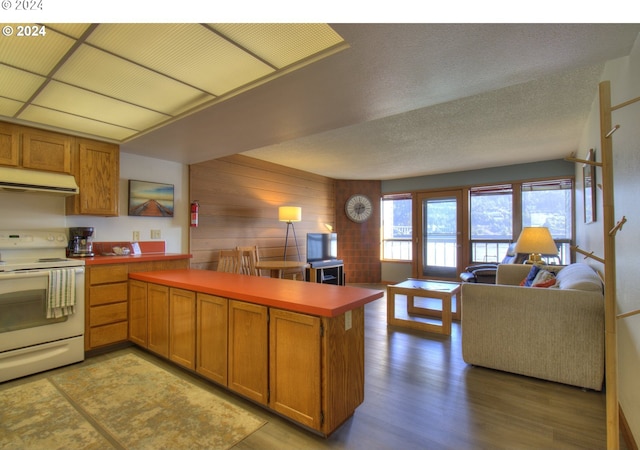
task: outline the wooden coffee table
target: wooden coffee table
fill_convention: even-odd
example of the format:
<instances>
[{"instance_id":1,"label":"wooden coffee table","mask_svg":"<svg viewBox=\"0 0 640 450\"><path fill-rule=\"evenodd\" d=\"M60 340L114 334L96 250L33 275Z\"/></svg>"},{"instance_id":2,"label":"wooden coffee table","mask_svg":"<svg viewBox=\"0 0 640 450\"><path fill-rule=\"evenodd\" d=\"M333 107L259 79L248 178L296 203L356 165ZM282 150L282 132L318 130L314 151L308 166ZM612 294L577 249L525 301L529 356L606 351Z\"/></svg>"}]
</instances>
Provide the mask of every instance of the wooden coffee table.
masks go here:
<instances>
[{"instance_id":1,"label":"wooden coffee table","mask_svg":"<svg viewBox=\"0 0 640 450\"><path fill-rule=\"evenodd\" d=\"M461 320L460 283L435 280L409 279L398 284L387 286L387 324L430 332L451 335L451 319ZM441 300L441 310L416 306L415 298L424 299L434 299ZM406 296L407 309L405 318L398 317L396 309L396 295L402 295ZM452 313L452 296L456 296L456 312ZM439 319L439 324L432 320L424 319Z\"/></svg>"}]
</instances>

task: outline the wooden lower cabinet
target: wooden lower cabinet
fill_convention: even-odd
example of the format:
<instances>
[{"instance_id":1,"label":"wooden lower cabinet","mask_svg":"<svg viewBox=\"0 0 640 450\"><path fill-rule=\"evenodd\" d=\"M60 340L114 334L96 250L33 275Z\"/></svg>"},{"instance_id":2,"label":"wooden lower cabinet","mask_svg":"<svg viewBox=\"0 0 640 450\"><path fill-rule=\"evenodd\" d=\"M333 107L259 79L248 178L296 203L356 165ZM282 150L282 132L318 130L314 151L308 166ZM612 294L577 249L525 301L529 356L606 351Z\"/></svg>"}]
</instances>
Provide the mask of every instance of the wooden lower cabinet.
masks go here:
<instances>
[{"instance_id":1,"label":"wooden lower cabinet","mask_svg":"<svg viewBox=\"0 0 640 450\"><path fill-rule=\"evenodd\" d=\"M322 409L321 398L321 318L277 309L271 309L270 314L269 358L270 370L270 407L276 411L314 429L320 429L322 422L321 413Z\"/></svg>"},{"instance_id":2,"label":"wooden lower cabinet","mask_svg":"<svg viewBox=\"0 0 640 450\"><path fill-rule=\"evenodd\" d=\"M122 343L128 339L142 346L147 347L147 331L146 320L147 316L146 283L128 279L128 273L133 272L143 272L157 270L184 268L188 266L190 260L186 258L177 260L164 260L129 263L88 265L85 268L85 351ZM130 319L135 323L130 327ZM143 317L145 322L144 327L141 321Z\"/></svg>"},{"instance_id":3,"label":"wooden lower cabinet","mask_svg":"<svg viewBox=\"0 0 640 450\"><path fill-rule=\"evenodd\" d=\"M134 343L146 348L148 347L147 334L147 283L130 279L129 282L129 340Z\"/></svg>"},{"instance_id":4,"label":"wooden lower cabinet","mask_svg":"<svg viewBox=\"0 0 640 450\"><path fill-rule=\"evenodd\" d=\"M169 359L189 369L195 370L196 350L196 293L191 291L180 289L170 288L169 309Z\"/></svg>"},{"instance_id":5,"label":"wooden lower cabinet","mask_svg":"<svg viewBox=\"0 0 640 450\"><path fill-rule=\"evenodd\" d=\"M196 371L202 375L222 385L227 386L228 335L228 299L203 293L197 293L197 323L196 328L197 338L196 349L197 353L196 362Z\"/></svg>"},{"instance_id":6,"label":"wooden lower cabinet","mask_svg":"<svg viewBox=\"0 0 640 450\"><path fill-rule=\"evenodd\" d=\"M85 350L102 347L111 344L126 341L128 336L128 308L127 304L128 294L128 270L127 265L118 264L112 265L86 266L85 283Z\"/></svg>"},{"instance_id":7,"label":"wooden lower cabinet","mask_svg":"<svg viewBox=\"0 0 640 450\"><path fill-rule=\"evenodd\" d=\"M166 358L169 358L169 287L166 286L149 283L147 289L147 312L148 316L147 323L147 348L151 351Z\"/></svg>"},{"instance_id":8,"label":"wooden lower cabinet","mask_svg":"<svg viewBox=\"0 0 640 450\"><path fill-rule=\"evenodd\" d=\"M129 285L130 325L129 334L130 340L164 357L193 370L205 377L237 393L326 436L330 434L348 419L364 399L364 307L360 307L336 317L319 317L211 295L130 279Z\"/></svg>"},{"instance_id":9,"label":"wooden lower cabinet","mask_svg":"<svg viewBox=\"0 0 640 450\"><path fill-rule=\"evenodd\" d=\"M268 399L268 307L229 299L228 334L228 387L251 400L267 405Z\"/></svg>"},{"instance_id":10,"label":"wooden lower cabinet","mask_svg":"<svg viewBox=\"0 0 640 450\"><path fill-rule=\"evenodd\" d=\"M153 352L187 368L195 370L196 366L196 293L191 291L173 288L161 285L133 280L129 280L129 340Z\"/></svg>"},{"instance_id":11,"label":"wooden lower cabinet","mask_svg":"<svg viewBox=\"0 0 640 450\"><path fill-rule=\"evenodd\" d=\"M355 410L364 400L364 306L346 312L340 316L329 318L323 317L323 331L321 348L322 360L322 405L324 420L321 430L324 434L329 434L352 416Z\"/></svg>"},{"instance_id":12,"label":"wooden lower cabinet","mask_svg":"<svg viewBox=\"0 0 640 450\"><path fill-rule=\"evenodd\" d=\"M327 436L349 418L364 400L364 308L360 307L336 317L318 317L275 309L270 309L270 407L276 411Z\"/></svg>"}]
</instances>

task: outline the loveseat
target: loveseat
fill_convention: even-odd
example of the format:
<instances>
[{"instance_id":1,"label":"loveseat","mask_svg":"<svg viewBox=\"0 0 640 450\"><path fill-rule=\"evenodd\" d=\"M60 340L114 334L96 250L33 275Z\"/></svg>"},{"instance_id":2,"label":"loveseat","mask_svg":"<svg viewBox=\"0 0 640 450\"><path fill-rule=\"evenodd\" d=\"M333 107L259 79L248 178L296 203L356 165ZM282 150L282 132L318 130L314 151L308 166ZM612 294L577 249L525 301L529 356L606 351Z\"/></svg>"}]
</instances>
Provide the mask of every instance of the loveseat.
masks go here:
<instances>
[{"instance_id":1,"label":"loveseat","mask_svg":"<svg viewBox=\"0 0 640 450\"><path fill-rule=\"evenodd\" d=\"M533 266L521 264L498 265L496 284L463 283L461 291L462 311L462 352L464 361L468 364L490 368L596 390L602 390L604 374L604 297L602 280L588 264L576 263L565 267L547 266L541 267L549 281L545 281L546 287L529 287L520 285L529 275Z\"/></svg>"}]
</instances>

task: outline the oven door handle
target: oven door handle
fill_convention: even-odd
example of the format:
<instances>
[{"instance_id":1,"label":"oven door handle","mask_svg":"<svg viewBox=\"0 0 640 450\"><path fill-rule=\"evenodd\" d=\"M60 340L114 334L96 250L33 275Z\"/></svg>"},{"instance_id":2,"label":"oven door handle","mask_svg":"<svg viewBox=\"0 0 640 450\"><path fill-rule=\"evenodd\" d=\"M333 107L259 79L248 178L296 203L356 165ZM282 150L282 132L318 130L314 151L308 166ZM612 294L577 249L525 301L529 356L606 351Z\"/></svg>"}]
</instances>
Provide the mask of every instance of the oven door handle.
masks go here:
<instances>
[{"instance_id":1,"label":"oven door handle","mask_svg":"<svg viewBox=\"0 0 640 450\"><path fill-rule=\"evenodd\" d=\"M0 273L0 281L6 280L19 279L40 277L49 275L50 270L30 270L26 271L18 271L14 272ZM84 268L80 267L75 268L76 274L84 272Z\"/></svg>"}]
</instances>

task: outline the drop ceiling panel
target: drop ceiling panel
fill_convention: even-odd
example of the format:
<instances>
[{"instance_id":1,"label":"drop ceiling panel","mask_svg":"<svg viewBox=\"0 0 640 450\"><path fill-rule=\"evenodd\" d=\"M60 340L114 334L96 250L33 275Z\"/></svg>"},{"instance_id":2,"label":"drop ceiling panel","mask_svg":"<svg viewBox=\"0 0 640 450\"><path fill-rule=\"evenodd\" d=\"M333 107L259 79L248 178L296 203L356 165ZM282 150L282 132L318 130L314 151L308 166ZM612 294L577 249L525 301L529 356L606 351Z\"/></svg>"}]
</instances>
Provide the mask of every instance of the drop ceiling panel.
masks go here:
<instances>
[{"instance_id":1,"label":"drop ceiling panel","mask_svg":"<svg viewBox=\"0 0 640 450\"><path fill-rule=\"evenodd\" d=\"M83 133L91 135L100 136L117 141L126 139L137 131L129 129L69 114L32 105L27 107L20 116L21 119L61 129L82 130Z\"/></svg>"},{"instance_id":2,"label":"drop ceiling panel","mask_svg":"<svg viewBox=\"0 0 640 450\"><path fill-rule=\"evenodd\" d=\"M208 24L214 29L225 35L278 68L282 68L302 60L343 42L344 41L328 24L297 23L249 24L235 23L231 24Z\"/></svg>"},{"instance_id":3,"label":"drop ceiling panel","mask_svg":"<svg viewBox=\"0 0 640 450\"><path fill-rule=\"evenodd\" d=\"M3 80L0 84L0 97L6 97L14 100L18 100L23 102L28 100L45 80L45 78L31 73L16 69L0 64L0 80Z\"/></svg>"},{"instance_id":4,"label":"drop ceiling panel","mask_svg":"<svg viewBox=\"0 0 640 450\"><path fill-rule=\"evenodd\" d=\"M10 117L16 114L22 105L22 103L13 100L0 97L0 115Z\"/></svg>"},{"instance_id":5,"label":"drop ceiling panel","mask_svg":"<svg viewBox=\"0 0 640 450\"><path fill-rule=\"evenodd\" d=\"M58 110L79 116L85 117L120 126L140 130L150 127L171 117L146 109L145 109L82 89L58 82L51 81L38 95L32 103L35 105Z\"/></svg>"},{"instance_id":6,"label":"drop ceiling panel","mask_svg":"<svg viewBox=\"0 0 640 450\"><path fill-rule=\"evenodd\" d=\"M46 36L34 37L18 37L14 32L13 36L0 38L0 58L3 63L43 75L48 75L54 68L58 62L71 48L75 41L52 30L48 30Z\"/></svg>"},{"instance_id":7,"label":"drop ceiling panel","mask_svg":"<svg viewBox=\"0 0 640 450\"><path fill-rule=\"evenodd\" d=\"M272 68L237 47L199 24L103 24L98 27L86 41L90 43L157 71L219 96L273 72Z\"/></svg>"},{"instance_id":8,"label":"drop ceiling panel","mask_svg":"<svg viewBox=\"0 0 640 450\"><path fill-rule=\"evenodd\" d=\"M119 99L160 112L171 115L177 115L200 103L213 100L215 98L199 90L113 55L97 49L88 45L82 45L68 60L55 75L56 79Z\"/></svg>"},{"instance_id":9,"label":"drop ceiling panel","mask_svg":"<svg viewBox=\"0 0 640 450\"><path fill-rule=\"evenodd\" d=\"M49 24L45 24L48 30L53 29L61 33L66 34L76 39L80 38L82 35L88 28L91 24L75 23L53 23Z\"/></svg>"},{"instance_id":10,"label":"drop ceiling panel","mask_svg":"<svg viewBox=\"0 0 640 450\"><path fill-rule=\"evenodd\" d=\"M346 47L334 44L345 42L326 24L234 24L222 26L191 23L175 24L123 24L45 23L46 35L32 38L6 37L0 40L0 114L9 120L33 122L58 131L104 139L122 141L141 135L230 98Z\"/></svg>"}]
</instances>

